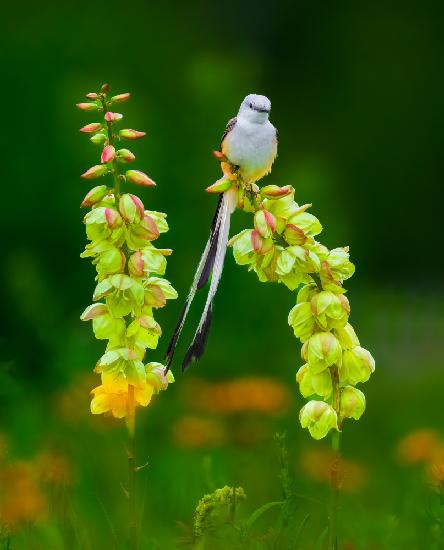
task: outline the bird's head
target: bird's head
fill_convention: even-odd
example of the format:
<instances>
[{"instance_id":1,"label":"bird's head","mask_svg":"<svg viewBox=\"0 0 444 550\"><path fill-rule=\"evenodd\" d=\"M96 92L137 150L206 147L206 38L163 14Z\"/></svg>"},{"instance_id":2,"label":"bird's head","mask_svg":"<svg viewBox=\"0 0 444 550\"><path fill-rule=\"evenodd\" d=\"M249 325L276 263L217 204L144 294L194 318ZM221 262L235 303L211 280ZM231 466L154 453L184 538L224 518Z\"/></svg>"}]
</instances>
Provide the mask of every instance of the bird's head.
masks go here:
<instances>
[{"instance_id":1,"label":"bird's head","mask_svg":"<svg viewBox=\"0 0 444 550\"><path fill-rule=\"evenodd\" d=\"M265 123L268 119L271 108L271 102L266 96L254 94L248 94L241 104L239 111L238 116L246 119L251 122L258 123Z\"/></svg>"}]
</instances>

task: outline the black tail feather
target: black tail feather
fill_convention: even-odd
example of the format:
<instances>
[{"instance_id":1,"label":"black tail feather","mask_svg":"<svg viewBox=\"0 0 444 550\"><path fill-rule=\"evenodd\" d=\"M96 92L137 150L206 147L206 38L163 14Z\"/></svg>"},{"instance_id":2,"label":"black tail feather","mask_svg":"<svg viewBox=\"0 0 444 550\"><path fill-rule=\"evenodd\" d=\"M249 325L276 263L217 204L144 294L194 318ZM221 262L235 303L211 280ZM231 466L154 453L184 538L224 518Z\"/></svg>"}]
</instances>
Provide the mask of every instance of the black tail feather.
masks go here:
<instances>
[{"instance_id":1,"label":"black tail feather","mask_svg":"<svg viewBox=\"0 0 444 550\"><path fill-rule=\"evenodd\" d=\"M188 299L184 305L182 309L177 323L172 337L169 343L165 357L165 363L166 367L165 372L166 374L170 368L174 355L176 347L177 342L181 331L181 326L182 322L187 310L188 306Z\"/></svg>"},{"instance_id":2,"label":"black tail feather","mask_svg":"<svg viewBox=\"0 0 444 550\"><path fill-rule=\"evenodd\" d=\"M206 284L209 278L214 265L217 250L217 246L219 235L220 226L218 222L218 219L221 206L222 205L223 195L221 194L219 198L218 204L213 218L210 235L210 243L211 241L210 249L208 254L202 271L197 284L197 289L203 288Z\"/></svg>"},{"instance_id":3,"label":"black tail feather","mask_svg":"<svg viewBox=\"0 0 444 550\"><path fill-rule=\"evenodd\" d=\"M210 330L211 326L212 316L212 309L211 305L208 309L205 319L200 330L196 333L195 337L186 354L183 361L182 366L182 370L183 372L187 370L193 361L198 361L202 357L207 343Z\"/></svg>"}]
</instances>

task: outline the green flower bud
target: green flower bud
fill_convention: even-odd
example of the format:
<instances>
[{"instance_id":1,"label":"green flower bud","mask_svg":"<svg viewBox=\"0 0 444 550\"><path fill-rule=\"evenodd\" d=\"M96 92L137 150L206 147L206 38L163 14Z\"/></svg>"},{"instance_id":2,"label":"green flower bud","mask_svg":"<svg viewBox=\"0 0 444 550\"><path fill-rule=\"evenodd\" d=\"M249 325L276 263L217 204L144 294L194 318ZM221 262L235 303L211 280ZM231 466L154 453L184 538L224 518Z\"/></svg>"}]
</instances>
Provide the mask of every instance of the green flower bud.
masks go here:
<instances>
[{"instance_id":1,"label":"green flower bud","mask_svg":"<svg viewBox=\"0 0 444 550\"><path fill-rule=\"evenodd\" d=\"M144 206L142 202L136 195L130 194L124 194L120 196L119 205L119 209L120 213L124 220L130 223L138 223L143 218L144 214Z\"/></svg>"},{"instance_id":2,"label":"green flower bud","mask_svg":"<svg viewBox=\"0 0 444 550\"><path fill-rule=\"evenodd\" d=\"M294 200L294 191L293 187L291 192L285 196L274 200L268 200L264 201L265 208L270 212L276 217L280 217L286 220L293 214L298 211L299 206Z\"/></svg>"},{"instance_id":3,"label":"green flower bud","mask_svg":"<svg viewBox=\"0 0 444 550\"><path fill-rule=\"evenodd\" d=\"M276 220L275 216L266 210L262 209L257 211L254 216L254 224L255 228L262 237L267 238L271 237L274 232L276 228Z\"/></svg>"},{"instance_id":4,"label":"green flower bud","mask_svg":"<svg viewBox=\"0 0 444 550\"><path fill-rule=\"evenodd\" d=\"M95 187L89 191L83 200L81 204L81 208L90 207L94 205L98 203L108 194L108 189L106 185L101 185Z\"/></svg>"},{"instance_id":5,"label":"green flower bud","mask_svg":"<svg viewBox=\"0 0 444 550\"><path fill-rule=\"evenodd\" d=\"M100 109L98 103L94 102L82 102L84 103L80 103L76 104L77 107L82 110L87 111L92 111Z\"/></svg>"},{"instance_id":6,"label":"green flower bud","mask_svg":"<svg viewBox=\"0 0 444 550\"><path fill-rule=\"evenodd\" d=\"M117 318L123 317L131 313L137 313L143 305L144 299L144 289L141 283L124 274L115 274L99 282L95 290L93 298L97 300L105 296L107 305L112 315Z\"/></svg>"},{"instance_id":7,"label":"green flower bud","mask_svg":"<svg viewBox=\"0 0 444 550\"><path fill-rule=\"evenodd\" d=\"M155 186L155 183L148 175L141 171L137 170L126 170L126 177L128 181L136 185L143 186Z\"/></svg>"},{"instance_id":8,"label":"green flower bud","mask_svg":"<svg viewBox=\"0 0 444 550\"><path fill-rule=\"evenodd\" d=\"M288 324L293 328L295 336L299 338L303 342L309 339L313 332L315 325L315 319L309 302L305 302L298 304L291 309L288 316Z\"/></svg>"},{"instance_id":9,"label":"green flower bud","mask_svg":"<svg viewBox=\"0 0 444 550\"><path fill-rule=\"evenodd\" d=\"M151 362L145 365L147 383L152 385L156 393L167 389L167 388L170 383L174 383L174 378L173 374L170 369L165 375L165 366L160 363L156 362Z\"/></svg>"},{"instance_id":10,"label":"green flower bud","mask_svg":"<svg viewBox=\"0 0 444 550\"><path fill-rule=\"evenodd\" d=\"M97 271L100 276L123 272L125 267L126 262L126 258L124 252L117 247L112 247L98 255L98 256L93 262L96 266Z\"/></svg>"},{"instance_id":11,"label":"green flower bud","mask_svg":"<svg viewBox=\"0 0 444 550\"><path fill-rule=\"evenodd\" d=\"M311 214L307 212L298 210L300 211L295 213L288 219L288 223L297 227L304 232L305 235L314 236L322 232L322 226L317 218Z\"/></svg>"},{"instance_id":12,"label":"green flower bud","mask_svg":"<svg viewBox=\"0 0 444 550\"><path fill-rule=\"evenodd\" d=\"M302 349L302 357L309 365L313 373L317 374L334 364L340 364L342 357L342 349L336 337L331 332L320 332L312 335L305 343Z\"/></svg>"},{"instance_id":13,"label":"green flower bud","mask_svg":"<svg viewBox=\"0 0 444 550\"><path fill-rule=\"evenodd\" d=\"M125 322L121 319L115 319L109 312L108 307L104 304L97 303L99 304L94 304L85 309L81 317L82 321L93 320L93 329L96 339L105 339L118 338L122 337L125 332Z\"/></svg>"},{"instance_id":14,"label":"green flower bud","mask_svg":"<svg viewBox=\"0 0 444 550\"><path fill-rule=\"evenodd\" d=\"M106 165L102 164L100 165L96 165L90 168L80 176L83 178L86 179L95 179L103 176L108 172L108 168Z\"/></svg>"},{"instance_id":15,"label":"green flower bud","mask_svg":"<svg viewBox=\"0 0 444 550\"><path fill-rule=\"evenodd\" d=\"M323 262L321 276L341 282L351 277L355 271L355 267L349 260L348 246L344 248L338 248L331 250L325 262Z\"/></svg>"},{"instance_id":16,"label":"green flower bud","mask_svg":"<svg viewBox=\"0 0 444 550\"><path fill-rule=\"evenodd\" d=\"M350 308L347 298L342 295L336 295L330 291L323 291L314 295L311 300L311 308L318 324L323 330L330 330L330 329L344 326L347 322Z\"/></svg>"},{"instance_id":17,"label":"green flower bud","mask_svg":"<svg viewBox=\"0 0 444 550\"><path fill-rule=\"evenodd\" d=\"M338 340L343 350L348 350L356 346L359 346L360 344L359 340L351 324L347 323L344 327L335 328L334 333Z\"/></svg>"},{"instance_id":18,"label":"green flower bud","mask_svg":"<svg viewBox=\"0 0 444 550\"><path fill-rule=\"evenodd\" d=\"M146 348L153 349L157 348L158 340L161 334L161 329L159 324L155 322L153 318L148 316L141 316L133 321L127 328L126 333L126 338L129 345L137 351L139 351L141 357L143 357Z\"/></svg>"},{"instance_id":19,"label":"green flower bud","mask_svg":"<svg viewBox=\"0 0 444 550\"><path fill-rule=\"evenodd\" d=\"M159 250L152 246L147 246L141 250L144 266L144 270L146 274L155 273L161 275L165 274L166 266L166 260L161 250Z\"/></svg>"},{"instance_id":20,"label":"green flower bud","mask_svg":"<svg viewBox=\"0 0 444 550\"><path fill-rule=\"evenodd\" d=\"M359 346L356 346L343 352L342 363L339 367L339 374L341 383L348 383L352 385L355 385L360 382L366 382L375 369L375 361L369 351Z\"/></svg>"},{"instance_id":21,"label":"green flower bud","mask_svg":"<svg viewBox=\"0 0 444 550\"><path fill-rule=\"evenodd\" d=\"M341 388L340 411L341 417L346 418L351 418L358 420L362 415L365 410L366 405L366 401L365 396L362 391L352 386L348 386Z\"/></svg>"},{"instance_id":22,"label":"green flower bud","mask_svg":"<svg viewBox=\"0 0 444 550\"><path fill-rule=\"evenodd\" d=\"M293 224L287 224L283 233L283 236L286 242L290 245L303 245L307 241L307 237L303 230Z\"/></svg>"},{"instance_id":23,"label":"green flower bud","mask_svg":"<svg viewBox=\"0 0 444 550\"><path fill-rule=\"evenodd\" d=\"M255 254L253 245L252 240L252 236L253 230L245 230L234 236L229 242L227 246L233 246L233 254L235 260L238 265L245 265L250 264L255 261Z\"/></svg>"},{"instance_id":24,"label":"green flower bud","mask_svg":"<svg viewBox=\"0 0 444 550\"><path fill-rule=\"evenodd\" d=\"M102 374L102 380L108 377L113 378L121 377L126 379L127 383L139 387L143 386L146 380L146 374L144 365L138 358L137 354L134 350L126 348L121 348L104 353L98 362L95 371Z\"/></svg>"},{"instance_id":25,"label":"green flower bud","mask_svg":"<svg viewBox=\"0 0 444 550\"><path fill-rule=\"evenodd\" d=\"M119 162L123 163L127 163L132 162L134 161L136 157L135 156L130 150L126 149L121 149L117 151L116 152L116 158Z\"/></svg>"},{"instance_id":26,"label":"green flower bud","mask_svg":"<svg viewBox=\"0 0 444 550\"><path fill-rule=\"evenodd\" d=\"M303 286L299 291L297 295L297 303L308 302L312 299L312 297L318 293L318 288L316 284L315 283L311 283Z\"/></svg>"},{"instance_id":27,"label":"green flower bud","mask_svg":"<svg viewBox=\"0 0 444 550\"><path fill-rule=\"evenodd\" d=\"M322 401L310 401L300 410L300 421L302 428L308 428L310 434L314 439L319 440L326 436L331 429L338 429L337 420L337 414L331 406Z\"/></svg>"},{"instance_id":28,"label":"green flower bud","mask_svg":"<svg viewBox=\"0 0 444 550\"><path fill-rule=\"evenodd\" d=\"M313 374L310 369L309 365L305 363L298 371L296 375L296 380L299 384L300 391L303 396L307 398L315 394L327 399L332 394L332 379L329 371L325 370L318 374Z\"/></svg>"},{"instance_id":29,"label":"green flower bud","mask_svg":"<svg viewBox=\"0 0 444 550\"><path fill-rule=\"evenodd\" d=\"M152 219L153 219L156 225L157 229L160 235L161 234L166 232L170 229L166 220L167 214L161 212L145 210L145 215L147 215Z\"/></svg>"},{"instance_id":30,"label":"green flower bud","mask_svg":"<svg viewBox=\"0 0 444 550\"><path fill-rule=\"evenodd\" d=\"M136 224L131 224L127 229L126 241L130 250L137 250L147 246L149 242L158 238L159 236L159 231L153 218L149 215L145 214L140 222Z\"/></svg>"},{"instance_id":31,"label":"green flower bud","mask_svg":"<svg viewBox=\"0 0 444 550\"><path fill-rule=\"evenodd\" d=\"M96 145L102 145L106 142L108 138L106 134L102 132L98 133L97 133L92 136L91 135L90 141Z\"/></svg>"},{"instance_id":32,"label":"green flower bud","mask_svg":"<svg viewBox=\"0 0 444 550\"><path fill-rule=\"evenodd\" d=\"M224 192L231 188L233 183L228 177L225 176L206 188L206 192L219 194Z\"/></svg>"}]
</instances>

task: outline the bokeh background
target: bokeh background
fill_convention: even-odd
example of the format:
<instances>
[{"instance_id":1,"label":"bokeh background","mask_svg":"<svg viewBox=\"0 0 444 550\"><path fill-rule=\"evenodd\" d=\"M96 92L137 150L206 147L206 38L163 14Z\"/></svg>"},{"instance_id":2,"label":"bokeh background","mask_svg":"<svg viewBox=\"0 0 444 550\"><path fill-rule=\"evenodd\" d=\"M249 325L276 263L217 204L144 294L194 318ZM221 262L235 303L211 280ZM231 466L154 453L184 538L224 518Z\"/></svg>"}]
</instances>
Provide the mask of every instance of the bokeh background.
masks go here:
<instances>
[{"instance_id":1,"label":"bokeh background","mask_svg":"<svg viewBox=\"0 0 444 550\"><path fill-rule=\"evenodd\" d=\"M158 242L175 249L166 273L181 297L157 314L165 335L151 359L161 360L207 236L216 200L202 191L220 175L212 154L227 121L247 93L264 93L272 100L272 122L279 128L279 157L266 183L293 184L299 204L309 202L325 227L320 239L329 247L349 245L357 273L348 283L353 322L363 343L376 357L377 371L365 388L368 409L359 423L347 422L343 440L344 454L350 465L342 503L341 541L349 548L438 548L441 535L429 459L442 444L444 414L442 410L444 337L442 255L443 10L441 2L233 2L154 2L109 0L105 3L43 2L6 3L2 8L2 46L1 50L3 167L1 222L3 239L0 295L3 313L0 362L1 499L11 514L13 548L119 548L124 527L125 501L120 485L126 482L125 431L120 423L89 415L89 390L98 383L92 369L103 348L78 317L91 300L94 274L89 263L78 259L86 240L79 204L89 187L78 175L98 160L99 151L77 129L95 118L74 108L83 95L108 81L115 93L132 91L132 100L122 107L128 126L148 131L148 137L134 144L139 167L158 181L158 187L140 192L148 208L167 212L171 230ZM138 415L138 460L150 464L140 475L145 511L141 536L147 548L173 548L186 533L199 497L215 487L241 484L249 497L243 507L247 515L264 502L280 499L279 468L273 433L286 431L290 468L300 497L295 512L297 521L310 514L301 547L311 549L325 523L328 490L322 473L329 444L313 443L297 422L303 401L293 380L300 363L298 345L285 321L295 298L283 286L261 284L228 254L222 283L215 303L213 328L205 358ZM196 303L178 353L184 352L200 312ZM232 233L252 224L246 213L236 213ZM275 519L270 510L258 532L266 533Z\"/></svg>"}]
</instances>

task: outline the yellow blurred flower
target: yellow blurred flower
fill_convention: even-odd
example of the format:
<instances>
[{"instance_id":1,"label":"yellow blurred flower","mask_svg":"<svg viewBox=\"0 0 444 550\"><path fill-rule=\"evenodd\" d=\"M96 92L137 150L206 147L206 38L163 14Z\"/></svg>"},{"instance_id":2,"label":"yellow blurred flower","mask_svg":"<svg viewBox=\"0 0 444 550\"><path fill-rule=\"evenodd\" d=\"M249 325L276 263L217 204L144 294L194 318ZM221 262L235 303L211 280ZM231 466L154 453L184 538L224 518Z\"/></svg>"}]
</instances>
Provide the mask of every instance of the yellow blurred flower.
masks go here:
<instances>
[{"instance_id":1,"label":"yellow blurred flower","mask_svg":"<svg viewBox=\"0 0 444 550\"><path fill-rule=\"evenodd\" d=\"M129 408L128 399L128 382L120 377L102 376L102 384L92 390L93 398L91 402L91 414L98 414L106 413L111 414L116 418L124 418L128 413ZM138 387L134 387L134 400L136 405L147 406L150 402L155 389L151 384L145 383Z\"/></svg>"},{"instance_id":2,"label":"yellow blurred flower","mask_svg":"<svg viewBox=\"0 0 444 550\"><path fill-rule=\"evenodd\" d=\"M331 481L331 470L337 458L334 452L327 448L320 448L318 449L305 451L301 456L300 463L302 469L308 477L317 482L330 485ZM367 484L368 478L368 471L366 467L356 461L346 460L341 458L338 465L338 479L341 490L352 493L360 490Z\"/></svg>"},{"instance_id":3,"label":"yellow blurred flower","mask_svg":"<svg viewBox=\"0 0 444 550\"><path fill-rule=\"evenodd\" d=\"M415 430L400 440L397 447L397 456L399 461L404 464L411 464L424 462L428 462L434 458L439 450L443 448L443 444L438 433L431 429L425 429Z\"/></svg>"},{"instance_id":4,"label":"yellow blurred flower","mask_svg":"<svg viewBox=\"0 0 444 550\"><path fill-rule=\"evenodd\" d=\"M185 416L176 421L172 429L172 436L175 443L179 446L189 448L214 447L222 445L226 440L226 433L221 423L216 419L193 416Z\"/></svg>"},{"instance_id":5,"label":"yellow blurred flower","mask_svg":"<svg viewBox=\"0 0 444 550\"><path fill-rule=\"evenodd\" d=\"M223 414L233 414L243 412L257 412L265 414L278 415L285 413L291 405L291 394L287 387L274 379L266 377L242 377L234 380L212 383L201 380L195 380L188 384L184 392L184 399L187 405L202 411Z\"/></svg>"}]
</instances>

